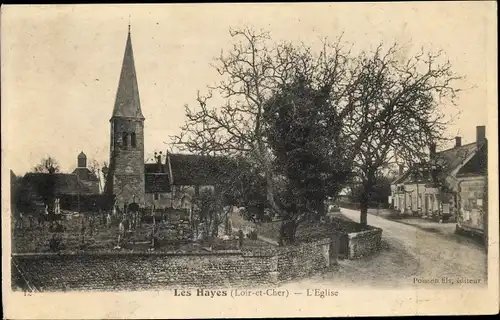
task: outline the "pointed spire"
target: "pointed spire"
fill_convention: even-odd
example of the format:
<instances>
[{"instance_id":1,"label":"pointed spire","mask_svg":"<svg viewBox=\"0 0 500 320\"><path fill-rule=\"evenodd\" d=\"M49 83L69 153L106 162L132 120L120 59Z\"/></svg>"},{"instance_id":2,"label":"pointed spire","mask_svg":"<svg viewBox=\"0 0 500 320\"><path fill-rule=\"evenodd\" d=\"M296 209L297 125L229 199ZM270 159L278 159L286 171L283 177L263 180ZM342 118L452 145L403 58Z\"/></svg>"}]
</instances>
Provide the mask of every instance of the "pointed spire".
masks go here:
<instances>
[{"instance_id":1,"label":"pointed spire","mask_svg":"<svg viewBox=\"0 0 500 320\"><path fill-rule=\"evenodd\" d=\"M141 109L140 102L138 85L136 75L135 65L132 46L130 30L130 23L129 25L128 34L119 82L116 97L113 113L112 117L124 117L144 119Z\"/></svg>"}]
</instances>

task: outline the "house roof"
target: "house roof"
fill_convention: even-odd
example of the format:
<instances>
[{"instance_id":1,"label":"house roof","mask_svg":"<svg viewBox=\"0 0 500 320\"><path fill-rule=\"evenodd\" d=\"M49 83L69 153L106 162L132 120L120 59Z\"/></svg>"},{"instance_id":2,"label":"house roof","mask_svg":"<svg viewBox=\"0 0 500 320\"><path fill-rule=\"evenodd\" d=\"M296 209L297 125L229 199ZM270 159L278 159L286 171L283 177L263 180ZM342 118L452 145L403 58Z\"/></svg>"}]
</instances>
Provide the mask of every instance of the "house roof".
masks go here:
<instances>
[{"instance_id":1,"label":"house roof","mask_svg":"<svg viewBox=\"0 0 500 320\"><path fill-rule=\"evenodd\" d=\"M168 173L167 166L166 164L150 163L146 163L145 166L145 173L151 174L154 173Z\"/></svg>"},{"instance_id":2,"label":"house roof","mask_svg":"<svg viewBox=\"0 0 500 320\"><path fill-rule=\"evenodd\" d=\"M54 184L54 194L67 194L71 195L82 194L93 194L93 192L84 185L82 183L76 174L56 173L52 174L46 173L27 173L20 181L22 190L38 193L40 189L47 188Z\"/></svg>"},{"instance_id":3,"label":"house roof","mask_svg":"<svg viewBox=\"0 0 500 320\"><path fill-rule=\"evenodd\" d=\"M441 177L445 177L449 175L458 168L463 165L466 160L474 153L477 151L477 147L476 142L472 143L437 152L435 156L435 162L443 169L440 173ZM392 182L392 184L397 184L401 183L410 177L412 170L416 166L410 168Z\"/></svg>"},{"instance_id":4,"label":"house roof","mask_svg":"<svg viewBox=\"0 0 500 320\"><path fill-rule=\"evenodd\" d=\"M87 181L99 181L98 177L87 168L79 167L80 168L76 168L72 173L72 174L77 175L80 180Z\"/></svg>"},{"instance_id":5,"label":"house roof","mask_svg":"<svg viewBox=\"0 0 500 320\"><path fill-rule=\"evenodd\" d=\"M125 51L122 66L115 103L112 117L123 117L144 119L141 109L138 85L137 80L132 46L130 30L127 37Z\"/></svg>"},{"instance_id":6,"label":"house roof","mask_svg":"<svg viewBox=\"0 0 500 320\"><path fill-rule=\"evenodd\" d=\"M211 185L217 183L218 180L224 176L230 171L233 164L229 159L222 157L207 156L191 154L176 154L168 153L168 160L170 163L173 185Z\"/></svg>"},{"instance_id":7,"label":"house roof","mask_svg":"<svg viewBox=\"0 0 500 320\"><path fill-rule=\"evenodd\" d=\"M406 171L402 174L395 178L397 179L393 180L392 184L398 184L402 182L404 180L410 175L411 171L409 170Z\"/></svg>"},{"instance_id":8,"label":"house roof","mask_svg":"<svg viewBox=\"0 0 500 320\"><path fill-rule=\"evenodd\" d=\"M436 153L436 162L445 170L441 173L446 176L450 174L460 166L463 165L465 160L475 152L477 151L477 147L476 142L464 145Z\"/></svg>"},{"instance_id":9,"label":"house roof","mask_svg":"<svg viewBox=\"0 0 500 320\"><path fill-rule=\"evenodd\" d=\"M487 144L483 144L470 160L468 161L461 167L457 173L457 176L470 175L486 175L487 173Z\"/></svg>"}]
</instances>

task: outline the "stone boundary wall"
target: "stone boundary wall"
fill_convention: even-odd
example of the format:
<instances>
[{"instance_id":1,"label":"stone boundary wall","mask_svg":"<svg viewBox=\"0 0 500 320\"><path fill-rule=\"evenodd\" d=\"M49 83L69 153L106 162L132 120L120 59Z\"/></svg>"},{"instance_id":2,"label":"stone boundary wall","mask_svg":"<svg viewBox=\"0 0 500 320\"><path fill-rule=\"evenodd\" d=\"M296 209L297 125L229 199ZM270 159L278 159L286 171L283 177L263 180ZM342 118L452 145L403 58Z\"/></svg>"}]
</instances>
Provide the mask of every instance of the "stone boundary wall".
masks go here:
<instances>
[{"instance_id":1,"label":"stone boundary wall","mask_svg":"<svg viewBox=\"0 0 500 320\"><path fill-rule=\"evenodd\" d=\"M355 259L364 257L372 254L379 251L381 247L382 229L373 227L368 227L371 229L355 233L348 233L348 259Z\"/></svg>"},{"instance_id":2,"label":"stone boundary wall","mask_svg":"<svg viewBox=\"0 0 500 320\"><path fill-rule=\"evenodd\" d=\"M323 240L288 248L280 248L274 253L249 253L236 250L189 253L149 252L94 252L86 253L78 252L59 254L55 253L33 254L12 254L12 286L14 290L26 287L26 282L37 291L70 291L81 290L104 291L123 290L127 291L163 289L167 288L204 288L246 286L258 286L268 284L275 284L324 270L335 263L336 256L331 251L331 240Z\"/></svg>"}]
</instances>

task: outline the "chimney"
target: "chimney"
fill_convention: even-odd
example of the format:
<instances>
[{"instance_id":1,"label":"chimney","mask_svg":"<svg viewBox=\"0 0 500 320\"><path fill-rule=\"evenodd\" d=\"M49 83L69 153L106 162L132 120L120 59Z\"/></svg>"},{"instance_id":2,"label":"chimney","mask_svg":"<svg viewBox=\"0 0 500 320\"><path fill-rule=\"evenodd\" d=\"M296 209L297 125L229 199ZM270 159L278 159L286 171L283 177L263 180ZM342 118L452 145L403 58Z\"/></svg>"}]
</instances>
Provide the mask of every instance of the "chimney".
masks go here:
<instances>
[{"instance_id":1,"label":"chimney","mask_svg":"<svg viewBox=\"0 0 500 320\"><path fill-rule=\"evenodd\" d=\"M157 155L156 151L155 154L157 165L157 172L162 172L162 165L161 160L162 156L162 152L160 151L158 155Z\"/></svg>"},{"instance_id":2,"label":"chimney","mask_svg":"<svg viewBox=\"0 0 500 320\"><path fill-rule=\"evenodd\" d=\"M461 147L462 143L461 138L462 137L459 136L455 137L455 142L456 140L455 147L456 148Z\"/></svg>"},{"instance_id":3,"label":"chimney","mask_svg":"<svg viewBox=\"0 0 500 320\"><path fill-rule=\"evenodd\" d=\"M486 140L486 135L485 130L486 130L485 126L477 126L476 129L476 143L478 147L482 145Z\"/></svg>"}]
</instances>

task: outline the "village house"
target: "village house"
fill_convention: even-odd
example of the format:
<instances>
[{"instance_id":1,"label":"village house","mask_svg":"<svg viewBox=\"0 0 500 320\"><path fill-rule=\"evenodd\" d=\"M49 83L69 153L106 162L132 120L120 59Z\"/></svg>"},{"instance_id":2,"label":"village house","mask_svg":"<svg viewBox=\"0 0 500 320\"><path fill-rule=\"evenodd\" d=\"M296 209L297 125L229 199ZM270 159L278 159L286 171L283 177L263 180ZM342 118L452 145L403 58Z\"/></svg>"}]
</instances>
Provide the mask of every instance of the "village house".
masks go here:
<instances>
[{"instance_id":1,"label":"village house","mask_svg":"<svg viewBox=\"0 0 500 320\"><path fill-rule=\"evenodd\" d=\"M98 196L98 192L87 187L79 178L76 174L50 172L48 173L27 173L22 177L17 178L16 186L19 200L13 199L14 202L19 201L19 203L15 203L19 210L27 212L34 210L41 210L47 203L49 199L60 201L60 207L66 210L77 210L83 207L92 205L92 203L86 203L85 199ZM50 203L49 211L55 205Z\"/></svg>"},{"instance_id":2,"label":"village house","mask_svg":"<svg viewBox=\"0 0 500 320\"><path fill-rule=\"evenodd\" d=\"M488 213L487 202L487 190L488 176L487 159L488 155L486 139L483 139L483 143L478 146L479 150L474 155L474 156L461 167L456 176L458 181L457 186L459 210L457 221L457 230L462 231L471 232L480 235L485 235L487 226Z\"/></svg>"},{"instance_id":3,"label":"village house","mask_svg":"<svg viewBox=\"0 0 500 320\"><path fill-rule=\"evenodd\" d=\"M391 196L390 201L394 209L400 213L409 214L425 217L436 217L441 220L452 219L462 220L465 212L470 212L477 209L477 200L481 203L482 193L478 192L486 179L486 173L483 160L487 157L486 150L485 126L476 126L476 142L462 145L461 137L456 137L454 148L436 152L434 145L430 146L430 162L418 164L406 170L400 169L399 175L391 184ZM463 200L465 195L468 200ZM471 187L475 190L467 190Z\"/></svg>"}]
</instances>

